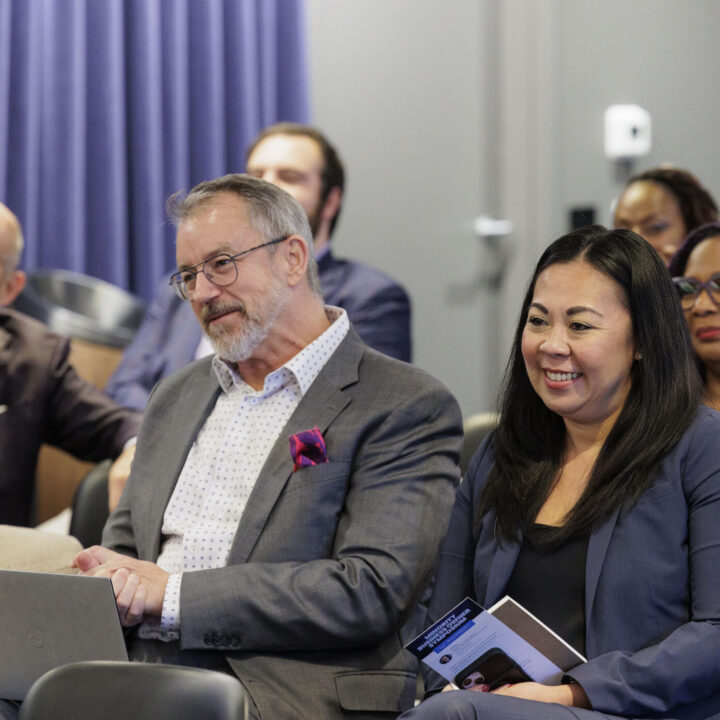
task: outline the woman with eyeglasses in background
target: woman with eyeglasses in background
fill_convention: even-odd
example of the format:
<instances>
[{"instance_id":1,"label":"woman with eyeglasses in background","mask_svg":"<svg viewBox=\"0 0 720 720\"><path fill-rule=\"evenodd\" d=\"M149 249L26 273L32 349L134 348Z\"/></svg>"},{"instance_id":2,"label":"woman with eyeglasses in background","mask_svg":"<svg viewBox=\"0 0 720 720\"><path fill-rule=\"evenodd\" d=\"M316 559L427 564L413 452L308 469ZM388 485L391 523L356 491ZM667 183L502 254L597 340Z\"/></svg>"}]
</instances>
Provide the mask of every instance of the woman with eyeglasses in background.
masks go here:
<instances>
[{"instance_id":1,"label":"woman with eyeglasses in background","mask_svg":"<svg viewBox=\"0 0 720 720\"><path fill-rule=\"evenodd\" d=\"M690 233L670 264L669 269L679 295L705 385L703 400L705 404L720 411L720 223L715 222L703 225Z\"/></svg>"}]
</instances>

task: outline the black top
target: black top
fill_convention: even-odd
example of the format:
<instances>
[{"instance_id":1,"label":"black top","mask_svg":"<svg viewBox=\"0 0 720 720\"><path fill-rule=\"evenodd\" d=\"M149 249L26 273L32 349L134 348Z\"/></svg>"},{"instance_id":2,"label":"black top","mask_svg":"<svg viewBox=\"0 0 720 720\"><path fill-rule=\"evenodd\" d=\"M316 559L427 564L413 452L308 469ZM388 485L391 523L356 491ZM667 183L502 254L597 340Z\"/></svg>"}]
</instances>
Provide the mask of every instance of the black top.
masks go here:
<instances>
[{"instance_id":1,"label":"black top","mask_svg":"<svg viewBox=\"0 0 720 720\"><path fill-rule=\"evenodd\" d=\"M522 605L580 653L585 656L585 571L588 542L588 537L571 538L559 547L548 548L543 541L554 528L545 525L533 524L525 538L506 589L506 594Z\"/></svg>"}]
</instances>

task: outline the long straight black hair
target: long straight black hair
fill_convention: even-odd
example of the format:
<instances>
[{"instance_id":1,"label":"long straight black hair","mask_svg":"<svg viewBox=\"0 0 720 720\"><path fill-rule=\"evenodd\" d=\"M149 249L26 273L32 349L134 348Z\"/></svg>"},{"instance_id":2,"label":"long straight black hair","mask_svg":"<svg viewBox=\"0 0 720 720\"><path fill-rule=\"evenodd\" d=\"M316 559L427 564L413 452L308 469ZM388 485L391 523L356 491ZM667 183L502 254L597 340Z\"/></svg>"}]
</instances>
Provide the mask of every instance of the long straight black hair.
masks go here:
<instances>
[{"instance_id":1,"label":"long straight black hair","mask_svg":"<svg viewBox=\"0 0 720 720\"><path fill-rule=\"evenodd\" d=\"M649 244L631 230L611 230L595 225L575 230L553 242L541 256L525 296L500 396L500 422L494 436L496 459L480 498L477 518L492 508L497 512L496 533L499 539L513 540L533 522L550 492L562 464L566 443L564 419L547 408L530 384L521 350L521 341L538 276L551 265L581 260L604 274L618 286L632 319L634 344L642 359L634 361L631 371L631 387L623 407L598 456L585 491L550 542L557 543L569 537L592 532L616 509L635 502L651 483L658 464L683 435L697 413L701 394L701 385L686 324L677 295L665 265Z\"/></svg>"}]
</instances>

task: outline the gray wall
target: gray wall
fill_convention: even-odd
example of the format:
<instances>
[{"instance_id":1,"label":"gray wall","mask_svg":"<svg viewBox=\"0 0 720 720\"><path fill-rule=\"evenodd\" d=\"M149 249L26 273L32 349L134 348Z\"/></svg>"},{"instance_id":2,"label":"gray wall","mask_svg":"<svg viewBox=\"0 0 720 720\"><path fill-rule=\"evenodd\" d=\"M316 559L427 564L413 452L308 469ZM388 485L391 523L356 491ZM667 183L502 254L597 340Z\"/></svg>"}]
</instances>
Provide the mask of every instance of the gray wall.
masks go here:
<instances>
[{"instance_id":1,"label":"gray wall","mask_svg":"<svg viewBox=\"0 0 720 720\"><path fill-rule=\"evenodd\" d=\"M562 159L560 195L565 205L592 202L602 203L602 221L610 222L609 204L620 188L611 163L602 157L602 124L604 107L616 103L635 102L650 112L653 124L653 147L650 155L635 162L636 171L667 162L691 169L718 198L720 193L720 96L717 77L720 70L720 4L715 0L693 0L689 3L666 0L574 0L558 3L558 39L564 61L560 64L558 100L562 111L558 113L562 140L558 149Z\"/></svg>"},{"instance_id":2,"label":"gray wall","mask_svg":"<svg viewBox=\"0 0 720 720\"><path fill-rule=\"evenodd\" d=\"M466 414L491 407L526 282L540 250L567 227L567 212L572 205L594 205L600 222L609 222L609 205L621 186L617 167L603 156L603 111L610 104L634 101L653 115L653 151L635 163L636 171L667 161L692 169L716 195L720 195L720 168L717 137L720 124L720 96L716 91L720 60L716 39L720 28L720 4L715 0L455 0L307 0L313 120L338 144L349 171L347 199L335 241L337 252L383 267L408 287L414 306L415 362L443 380L457 396ZM516 227L510 243L511 259L503 287L497 293L482 283L482 275L494 258L473 232L475 218L483 213L511 219Z\"/></svg>"}]
</instances>

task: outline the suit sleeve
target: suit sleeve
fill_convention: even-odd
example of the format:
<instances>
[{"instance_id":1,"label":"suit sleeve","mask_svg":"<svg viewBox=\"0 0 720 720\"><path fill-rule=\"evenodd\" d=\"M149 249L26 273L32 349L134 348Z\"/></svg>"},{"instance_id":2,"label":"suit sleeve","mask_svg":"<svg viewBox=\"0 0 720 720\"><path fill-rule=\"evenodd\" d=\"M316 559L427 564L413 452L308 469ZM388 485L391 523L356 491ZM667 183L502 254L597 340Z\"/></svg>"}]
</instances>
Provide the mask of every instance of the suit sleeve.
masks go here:
<instances>
[{"instance_id":1,"label":"suit sleeve","mask_svg":"<svg viewBox=\"0 0 720 720\"><path fill-rule=\"evenodd\" d=\"M163 377L162 359L169 330L174 316L173 311L176 304L176 296L171 287L165 282L146 311L142 324L134 340L123 353L122 360L109 380L105 388L106 393L120 404L142 411L146 407L150 392L154 386Z\"/></svg>"},{"instance_id":2,"label":"suit sleeve","mask_svg":"<svg viewBox=\"0 0 720 720\"><path fill-rule=\"evenodd\" d=\"M410 300L404 289L398 284L388 282L370 295L362 297L362 301L348 309L348 314L357 333L367 345L378 351L406 362L411 362L412 357Z\"/></svg>"},{"instance_id":3,"label":"suit sleeve","mask_svg":"<svg viewBox=\"0 0 720 720\"><path fill-rule=\"evenodd\" d=\"M720 682L720 557L720 459L717 440L720 429L720 416L715 413L695 431L682 466L682 483L687 503L688 551L690 570L688 621L655 644L633 653L614 651L603 654L572 670L568 675L581 684L595 709L614 714L637 716L654 713L665 714L674 706L701 700L717 692ZM656 598L660 608L663 599Z\"/></svg>"},{"instance_id":4,"label":"suit sleeve","mask_svg":"<svg viewBox=\"0 0 720 720\"><path fill-rule=\"evenodd\" d=\"M96 462L104 459L117 457L128 440L138 434L142 418L141 414L118 405L99 389L79 377L68 361L69 343L63 338L48 336L47 341L53 344L47 371L50 378L45 405L45 430L43 440L83 460Z\"/></svg>"},{"instance_id":5,"label":"suit sleeve","mask_svg":"<svg viewBox=\"0 0 720 720\"><path fill-rule=\"evenodd\" d=\"M181 645L186 648L205 648L207 633L215 633L221 649L262 651L317 650L370 645L396 631L421 595L434 566L439 544L445 532L458 475L457 465L461 435L461 420L458 406L446 390L434 385L414 395L403 393L404 400L387 413L383 421L366 429L343 480L344 496L329 556L303 562L253 562L183 574L181 593ZM307 508L307 523L313 523L313 508Z\"/></svg>"}]
</instances>

